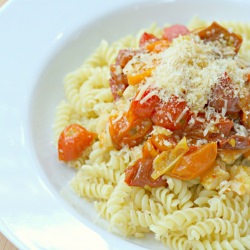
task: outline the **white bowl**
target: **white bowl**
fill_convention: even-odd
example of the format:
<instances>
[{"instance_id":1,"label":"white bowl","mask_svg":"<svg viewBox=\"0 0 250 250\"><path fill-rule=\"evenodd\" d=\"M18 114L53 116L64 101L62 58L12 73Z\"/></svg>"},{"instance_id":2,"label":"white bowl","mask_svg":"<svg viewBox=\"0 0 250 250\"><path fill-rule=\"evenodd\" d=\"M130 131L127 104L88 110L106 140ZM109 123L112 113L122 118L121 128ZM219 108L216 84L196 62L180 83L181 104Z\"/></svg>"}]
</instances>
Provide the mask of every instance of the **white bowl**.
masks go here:
<instances>
[{"instance_id":1,"label":"white bowl","mask_svg":"<svg viewBox=\"0 0 250 250\"><path fill-rule=\"evenodd\" d=\"M45 0L43 1L10 1L2 8L0 16L0 67L1 71L0 78L1 87L0 110L1 114L0 121L1 140L0 149L0 224L2 232L21 249L154 249L165 249L162 245L149 237L141 240L125 239L110 233L103 227L95 223L96 213L93 209L92 205L77 197L71 190L68 184L74 174L73 170L58 162L56 149L53 143L52 125L56 106L63 97L63 77L69 72L81 65L83 61L97 46L102 39L113 41L127 34L135 34L138 30L155 22L161 25L165 23L187 23L195 14L206 20L237 20L250 22L250 17L249 13L250 5L248 1L220 1L216 0L204 1L195 0L155 1L132 0L120 1L105 1L97 0L89 1Z\"/></svg>"}]
</instances>

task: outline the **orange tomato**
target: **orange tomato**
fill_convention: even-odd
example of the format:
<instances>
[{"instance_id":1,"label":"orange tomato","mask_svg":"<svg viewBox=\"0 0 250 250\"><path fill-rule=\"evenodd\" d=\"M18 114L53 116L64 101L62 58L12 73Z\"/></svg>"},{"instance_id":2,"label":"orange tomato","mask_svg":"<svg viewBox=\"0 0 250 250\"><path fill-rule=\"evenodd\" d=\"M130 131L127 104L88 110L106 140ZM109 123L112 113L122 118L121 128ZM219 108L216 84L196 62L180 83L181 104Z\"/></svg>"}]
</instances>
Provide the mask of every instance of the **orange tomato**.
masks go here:
<instances>
[{"instance_id":1,"label":"orange tomato","mask_svg":"<svg viewBox=\"0 0 250 250\"><path fill-rule=\"evenodd\" d=\"M163 134L157 134L159 135L154 135L151 137L152 143L160 152L164 151L168 151L168 150L173 148L177 143L176 139L172 136L168 136Z\"/></svg>"},{"instance_id":2,"label":"orange tomato","mask_svg":"<svg viewBox=\"0 0 250 250\"><path fill-rule=\"evenodd\" d=\"M121 149L122 147L126 145L130 147L133 147L139 144L143 141L145 136L151 131L152 127L152 123L150 119L143 119L137 118L132 114L128 113L124 113L122 117L119 119L117 119L117 116L111 116L109 120L109 130L112 141L114 145L117 149Z\"/></svg>"},{"instance_id":3,"label":"orange tomato","mask_svg":"<svg viewBox=\"0 0 250 250\"><path fill-rule=\"evenodd\" d=\"M149 43L146 47L146 48L148 51L158 53L166 49L170 46L170 42L166 40L159 40L152 43Z\"/></svg>"},{"instance_id":4,"label":"orange tomato","mask_svg":"<svg viewBox=\"0 0 250 250\"><path fill-rule=\"evenodd\" d=\"M138 74L132 75L127 75L127 80L129 85L134 85L138 84L143 81L146 77L150 77L152 73L152 70L155 68L150 68Z\"/></svg>"},{"instance_id":5,"label":"orange tomato","mask_svg":"<svg viewBox=\"0 0 250 250\"><path fill-rule=\"evenodd\" d=\"M96 136L96 133L88 132L85 128L78 124L72 124L68 126L62 131L62 132L59 137L58 144L58 154L59 160L67 162L73 160L74 160L81 156L81 155L86 148L91 145L93 141Z\"/></svg>"},{"instance_id":6,"label":"orange tomato","mask_svg":"<svg viewBox=\"0 0 250 250\"><path fill-rule=\"evenodd\" d=\"M151 139L148 139L143 145L142 152L143 158L155 158L159 153L152 143Z\"/></svg>"},{"instance_id":7,"label":"orange tomato","mask_svg":"<svg viewBox=\"0 0 250 250\"><path fill-rule=\"evenodd\" d=\"M183 156L181 160L178 163L172 170L171 172L166 174L172 177L183 180L190 180L200 176L211 168L214 164L217 154L217 144L216 142L212 142L202 146L196 150Z\"/></svg>"},{"instance_id":8,"label":"orange tomato","mask_svg":"<svg viewBox=\"0 0 250 250\"><path fill-rule=\"evenodd\" d=\"M226 43L227 46L231 46L235 47L235 52L237 53L239 50L243 41L241 36L232 32L229 31L217 23L215 22L212 23L212 24L204 29L198 31L198 34L201 39L207 41L212 41L219 40L223 39Z\"/></svg>"}]
</instances>

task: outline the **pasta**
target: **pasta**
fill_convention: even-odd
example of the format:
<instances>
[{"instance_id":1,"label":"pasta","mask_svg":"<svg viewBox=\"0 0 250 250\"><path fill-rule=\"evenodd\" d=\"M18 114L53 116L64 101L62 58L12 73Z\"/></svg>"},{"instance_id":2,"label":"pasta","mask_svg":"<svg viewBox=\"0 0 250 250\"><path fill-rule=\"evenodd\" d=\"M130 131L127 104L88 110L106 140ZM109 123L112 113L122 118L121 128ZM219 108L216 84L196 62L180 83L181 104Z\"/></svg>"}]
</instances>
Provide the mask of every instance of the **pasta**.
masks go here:
<instances>
[{"instance_id":1,"label":"pasta","mask_svg":"<svg viewBox=\"0 0 250 250\"><path fill-rule=\"evenodd\" d=\"M172 249L250 249L250 174L246 166L241 166L236 170L232 168L231 172L228 172L222 156L214 171L220 178L216 184L206 181L202 182L199 177L188 179L179 179L166 174L159 180L167 183L167 186L135 186L127 184L125 172L129 167L138 163L138 159L142 158L146 147L151 148L151 144L126 145L117 149L108 128L110 116L114 116L115 121L121 119L121 114L127 111L136 89L135 83L125 89L123 93L124 98L113 101L115 97L110 89L110 67L115 61L120 50L131 48L137 48L141 38L145 31L158 37L162 35L162 29L156 25L152 25L149 29L139 31L137 36L128 36L110 44L103 40L94 53L86 60L80 68L65 77L65 100L58 105L54 124L54 132L56 142L65 127L71 124L79 124L92 133L97 135L97 139L93 141L79 157L68 161L68 165L76 169L76 174L72 181L72 187L78 195L93 202L99 215L110 222L110 230L118 234L129 237L142 237L147 233L153 233L156 239L165 244ZM250 24L231 22L221 22L223 26L243 36L243 42L239 54L243 62L246 60L250 61ZM198 18L194 18L187 27L192 30L204 26L208 27L209 23ZM168 131L155 126L152 135L160 131L166 135ZM240 185L238 179L239 174L244 174L246 181ZM201 67L205 62L200 51L201 59L194 67ZM240 159L241 155L231 160L235 165ZM181 120L185 115L185 109L176 120ZM147 75L152 75L151 68L147 68ZM143 96L145 90L140 90L139 95ZM139 79L131 77L131 83ZM159 162L167 156L163 154ZM157 55L152 61L158 61ZM201 99L192 105L198 105ZM234 178L235 182L230 182L230 178ZM200 139L201 146L205 142ZM230 69L235 67L230 63ZM232 51L225 51L230 55ZM132 70L126 65L128 71ZM165 44L160 46L170 46Z\"/></svg>"}]
</instances>

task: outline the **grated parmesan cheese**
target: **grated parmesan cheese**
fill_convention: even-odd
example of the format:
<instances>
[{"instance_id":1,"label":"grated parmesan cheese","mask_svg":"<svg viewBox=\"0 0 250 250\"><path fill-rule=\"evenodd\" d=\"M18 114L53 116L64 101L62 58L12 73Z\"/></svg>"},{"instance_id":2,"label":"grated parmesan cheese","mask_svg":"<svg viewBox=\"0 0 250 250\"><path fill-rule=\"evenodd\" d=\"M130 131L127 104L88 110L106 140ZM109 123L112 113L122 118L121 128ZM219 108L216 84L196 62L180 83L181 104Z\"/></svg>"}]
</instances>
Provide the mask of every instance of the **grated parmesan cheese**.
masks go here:
<instances>
[{"instance_id":1,"label":"grated parmesan cheese","mask_svg":"<svg viewBox=\"0 0 250 250\"><path fill-rule=\"evenodd\" d=\"M133 74L138 73L138 65L147 65L147 68L156 68L152 71L152 75L146 78L146 82L139 87L139 93L136 98L138 100L141 98L149 86L155 86L158 90L158 94L155 90L151 95L157 94L162 100L167 101L173 95L174 95L186 101L189 108L196 113L204 110L204 106L206 105L211 94L212 89L219 80L227 72L228 75L237 86L233 91L235 96L241 93L245 80L245 76L250 69L245 67L241 67L232 47L226 47L218 42L205 42L195 35L181 36L173 40L170 47L162 52L158 53L141 54L137 55L128 63L124 69L125 73ZM143 97L142 103L147 101L152 95ZM223 109L223 117L227 110ZM212 115L215 114L213 109Z\"/></svg>"}]
</instances>

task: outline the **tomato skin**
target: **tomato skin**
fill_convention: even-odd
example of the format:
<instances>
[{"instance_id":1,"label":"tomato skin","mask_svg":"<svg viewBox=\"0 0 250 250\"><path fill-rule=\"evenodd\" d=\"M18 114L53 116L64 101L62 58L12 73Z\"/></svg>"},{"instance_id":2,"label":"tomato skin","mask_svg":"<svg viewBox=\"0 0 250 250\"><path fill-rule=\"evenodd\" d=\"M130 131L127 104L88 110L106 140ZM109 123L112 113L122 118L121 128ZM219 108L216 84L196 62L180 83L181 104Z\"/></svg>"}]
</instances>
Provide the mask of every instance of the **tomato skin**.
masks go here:
<instances>
[{"instance_id":1,"label":"tomato skin","mask_svg":"<svg viewBox=\"0 0 250 250\"><path fill-rule=\"evenodd\" d=\"M134 165L129 167L125 169L125 182L130 186L134 186L143 187L147 185L154 188L154 187L167 186L167 182L160 177L155 180L151 177L151 176L153 169L152 170L153 162L153 158L140 158L140 159L136 161Z\"/></svg>"},{"instance_id":2,"label":"tomato skin","mask_svg":"<svg viewBox=\"0 0 250 250\"><path fill-rule=\"evenodd\" d=\"M136 98L132 101L130 107L130 111L128 112L132 112L136 117L141 118L150 118L155 110L155 107L159 104L160 100L160 98L156 95L151 96L148 100L143 103L140 101L152 91L152 90L147 89L143 95L140 100L136 100Z\"/></svg>"},{"instance_id":3,"label":"tomato skin","mask_svg":"<svg viewBox=\"0 0 250 250\"><path fill-rule=\"evenodd\" d=\"M162 34L163 39L166 39L171 42L174 38L176 38L181 35L186 35L190 34L190 32L186 26L177 24L175 25L173 25L169 27L167 27L163 29L163 36Z\"/></svg>"},{"instance_id":4,"label":"tomato skin","mask_svg":"<svg viewBox=\"0 0 250 250\"><path fill-rule=\"evenodd\" d=\"M134 56L138 53L138 51L129 49L124 49L120 50L116 58L115 65L118 65L123 69L126 65L133 57Z\"/></svg>"},{"instance_id":5,"label":"tomato skin","mask_svg":"<svg viewBox=\"0 0 250 250\"><path fill-rule=\"evenodd\" d=\"M235 48L235 50L236 54L239 50L243 41L241 36L232 32L230 32L226 29L220 25L216 22L214 22L209 26L204 29L200 30L199 30L198 34L201 39L207 41L211 41L220 40L223 36L223 39L226 43L227 46L234 46Z\"/></svg>"},{"instance_id":6,"label":"tomato skin","mask_svg":"<svg viewBox=\"0 0 250 250\"><path fill-rule=\"evenodd\" d=\"M162 39L163 40L159 40L152 43L149 43L146 47L146 49L150 52L158 53L163 51L167 49L167 47L168 49L171 43L170 41Z\"/></svg>"},{"instance_id":7,"label":"tomato skin","mask_svg":"<svg viewBox=\"0 0 250 250\"><path fill-rule=\"evenodd\" d=\"M127 76L121 70L125 67L129 60L131 60L133 56L137 53L137 51L126 49L123 50L120 50L116 58L116 59L115 63L110 66L110 70L111 78L109 79L110 87L113 96L115 100L119 99L122 95L125 89L127 88L128 84Z\"/></svg>"},{"instance_id":8,"label":"tomato skin","mask_svg":"<svg viewBox=\"0 0 250 250\"><path fill-rule=\"evenodd\" d=\"M84 150L91 145L94 140L97 134L87 131L85 128L78 124L72 124L68 126L61 132L61 133L59 137L58 144L58 154L59 160L67 162L73 160L74 160L81 156Z\"/></svg>"},{"instance_id":9,"label":"tomato skin","mask_svg":"<svg viewBox=\"0 0 250 250\"><path fill-rule=\"evenodd\" d=\"M139 41L139 47L144 47L148 44L159 40L160 39L155 36L155 35L145 32L144 32L141 37Z\"/></svg>"},{"instance_id":10,"label":"tomato skin","mask_svg":"<svg viewBox=\"0 0 250 250\"><path fill-rule=\"evenodd\" d=\"M215 125L218 129L220 134L224 135L222 136L225 137L223 136L228 136L230 132L234 125L233 121L229 119L222 119L217 123Z\"/></svg>"},{"instance_id":11,"label":"tomato skin","mask_svg":"<svg viewBox=\"0 0 250 250\"><path fill-rule=\"evenodd\" d=\"M217 85L216 83L214 90L213 88L211 99L209 102L209 106L213 107L216 111L221 112L224 107L226 101L226 111L227 109L226 115L230 115L236 117L237 117L241 109L240 104L240 100L238 96L234 96L234 85L232 81L228 76L226 72L225 75L219 79L219 81Z\"/></svg>"},{"instance_id":12,"label":"tomato skin","mask_svg":"<svg viewBox=\"0 0 250 250\"><path fill-rule=\"evenodd\" d=\"M117 120L117 117L111 116L109 120L109 130L112 141L116 149L120 149L124 146L126 145L130 147L133 147L139 144L143 141L145 136L151 131L152 127L152 123L150 119L143 119L137 118L132 114L128 113L124 113L122 117L121 118Z\"/></svg>"},{"instance_id":13,"label":"tomato skin","mask_svg":"<svg viewBox=\"0 0 250 250\"><path fill-rule=\"evenodd\" d=\"M155 108L155 112L152 117L152 122L156 125L161 126L172 131L176 131L184 129L186 127L191 116L189 109L185 101L178 101L176 97L172 97L168 102L164 102L159 105ZM178 120L185 108L187 110L186 111L180 120Z\"/></svg>"},{"instance_id":14,"label":"tomato skin","mask_svg":"<svg viewBox=\"0 0 250 250\"><path fill-rule=\"evenodd\" d=\"M172 177L183 180L190 180L196 178L200 176L211 168L214 164L217 154L217 143L213 142L212 142L202 146L196 150L189 152L185 155L183 157L174 169L169 173L167 174Z\"/></svg>"},{"instance_id":15,"label":"tomato skin","mask_svg":"<svg viewBox=\"0 0 250 250\"><path fill-rule=\"evenodd\" d=\"M114 98L114 100L118 100L122 95L124 91L127 87L128 85L127 76L123 73L117 74L116 71L116 65L112 64L110 67L111 78L109 79L110 87L111 92Z\"/></svg>"},{"instance_id":16,"label":"tomato skin","mask_svg":"<svg viewBox=\"0 0 250 250\"><path fill-rule=\"evenodd\" d=\"M167 151L173 148L177 143L176 139L172 136L167 136L163 134L159 134L157 135L153 135L151 138L152 143L156 149L160 152L165 151ZM168 145L167 145L163 142L167 141L170 144Z\"/></svg>"},{"instance_id":17,"label":"tomato skin","mask_svg":"<svg viewBox=\"0 0 250 250\"><path fill-rule=\"evenodd\" d=\"M245 137L237 135L233 135L220 141L218 145L219 148L225 150L242 150L250 148L250 137Z\"/></svg>"}]
</instances>

